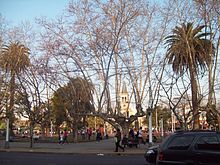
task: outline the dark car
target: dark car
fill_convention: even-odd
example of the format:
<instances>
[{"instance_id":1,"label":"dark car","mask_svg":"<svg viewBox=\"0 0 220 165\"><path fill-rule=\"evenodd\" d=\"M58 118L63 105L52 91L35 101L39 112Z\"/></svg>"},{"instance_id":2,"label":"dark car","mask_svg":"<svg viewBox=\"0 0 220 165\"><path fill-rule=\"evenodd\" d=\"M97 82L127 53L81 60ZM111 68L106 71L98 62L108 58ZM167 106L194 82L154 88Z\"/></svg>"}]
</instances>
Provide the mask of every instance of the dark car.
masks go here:
<instances>
[{"instance_id":1,"label":"dark car","mask_svg":"<svg viewBox=\"0 0 220 165\"><path fill-rule=\"evenodd\" d=\"M215 165L220 164L220 132L210 131L185 131L181 132L177 132L172 134L166 138L160 146L152 148L154 152L153 153L150 147L148 150L148 157L146 160L151 163L155 163L159 165L168 164L183 164L192 165L196 164L209 165ZM157 159L151 159L155 157L156 154ZM145 159L147 155L145 153ZM154 160L156 162L154 162L150 160ZM149 159L150 161L147 160Z\"/></svg>"}]
</instances>

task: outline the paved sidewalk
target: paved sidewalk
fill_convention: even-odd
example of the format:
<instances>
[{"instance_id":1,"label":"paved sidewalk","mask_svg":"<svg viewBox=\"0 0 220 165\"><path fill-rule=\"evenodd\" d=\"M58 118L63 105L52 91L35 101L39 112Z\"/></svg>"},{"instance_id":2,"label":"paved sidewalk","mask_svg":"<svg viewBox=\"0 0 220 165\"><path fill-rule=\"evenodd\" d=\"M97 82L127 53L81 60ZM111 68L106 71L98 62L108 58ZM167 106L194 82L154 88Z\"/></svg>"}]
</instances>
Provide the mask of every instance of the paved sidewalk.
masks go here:
<instances>
[{"instance_id":1,"label":"paved sidewalk","mask_svg":"<svg viewBox=\"0 0 220 165\"><path fill-rule=\"evenodd\" d=\"M57 143L35 143L33 144L33 148L29 148L30 144L29 142L10 142L10 146L9 150L4 148L5 143L4 141L0 141L0 152L27 152L46 153L56 153L77 154L126 154L124 155L131 154L139 154L143 155L146 150L148 146L146 143L146 145L142 144L137 147L139 148L133 147L131 148L127 147L125 148L125 152L123 152L119 150L119 152L114 152L115 148L114 139L110 138L112 139L106 139L99 142L94 141L92 142L69 143L67 145L66 143L62 145Z\"/></svg>"}]
</instances>

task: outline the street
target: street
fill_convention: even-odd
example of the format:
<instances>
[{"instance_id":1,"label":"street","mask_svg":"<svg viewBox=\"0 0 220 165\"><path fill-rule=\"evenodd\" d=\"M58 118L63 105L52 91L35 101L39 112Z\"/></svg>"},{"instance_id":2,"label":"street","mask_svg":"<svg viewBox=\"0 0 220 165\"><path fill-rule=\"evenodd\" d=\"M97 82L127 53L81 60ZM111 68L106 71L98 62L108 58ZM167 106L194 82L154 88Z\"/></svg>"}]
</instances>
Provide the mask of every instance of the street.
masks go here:
<instances>
[{"instance_id":1,"label":"street","mask_svg":"<svg viewBox=\"0 0 220 165\"><path fill-rule=\"evenodd\" d=\"M124 165L122 164L131 165L145 165L146 163L144 158L143 155L127 155L122 153L117 155L89 154L60 154L54 153L56 154L40 153L36 153L4 152L0 152L0 165L89 165Z\"/></svg>"}]
</instances>

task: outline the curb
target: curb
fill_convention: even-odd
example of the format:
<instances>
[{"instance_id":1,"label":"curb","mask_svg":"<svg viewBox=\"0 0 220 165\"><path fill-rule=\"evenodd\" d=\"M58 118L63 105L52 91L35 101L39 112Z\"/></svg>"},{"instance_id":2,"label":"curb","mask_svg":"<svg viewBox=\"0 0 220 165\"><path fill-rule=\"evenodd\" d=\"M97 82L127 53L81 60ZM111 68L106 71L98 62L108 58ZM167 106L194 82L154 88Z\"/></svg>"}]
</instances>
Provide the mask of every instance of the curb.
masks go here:
<instances>
[{"instance_id":1,"label":"curb","mask_svg":"<svg viewBox=\"0 0 220 165\"><path fill-rule=\"evenodd\" d=\"M70 152L64 151L45 151L33 149L26 150L12 149L0 149L0 152L10 152L17 153L15 152L24 153L32 153L39 154L37 153L41 154L45 153L52 154L68 154L72 155L70 154L77 155L81 154L84 155L95 155L99 156L110 155L144 155L144 152L115 152L111 151L113 152L108 151L110 152L102 151L97 151L85 152L81 151L77 152L73 152L69 151Z\"/></svg>"}]
</instances>

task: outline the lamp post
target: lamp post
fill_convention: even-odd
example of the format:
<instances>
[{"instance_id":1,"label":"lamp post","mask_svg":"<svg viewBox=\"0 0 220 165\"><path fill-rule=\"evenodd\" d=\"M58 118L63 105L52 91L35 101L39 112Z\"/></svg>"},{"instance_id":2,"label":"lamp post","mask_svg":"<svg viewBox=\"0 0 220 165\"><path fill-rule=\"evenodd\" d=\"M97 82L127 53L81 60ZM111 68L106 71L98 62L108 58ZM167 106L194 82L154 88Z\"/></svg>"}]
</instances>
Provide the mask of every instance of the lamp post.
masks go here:
<instances>
[{"instance_id":1,"label":"lamp post","mask_svg":"<svg viewBox=\"0 0 220 165\"><path fill-rule=\"evenodd\" d=\"M164 134L164 129L163 120L163 116L161 114L160 118L160 122L161 130L161 136L163 140Z\"/></svg>"},{"instance_id":2,"label":"lamp post","mask_svg":"<svg viewBox=\"0 0 220 165\"><path fill-rule=\"evenodd\" d=\"M51 127L51 131L50 136L53 137L53 123L51 118L51 125L50 123Z\"/></svg>"},{"instance_id":3,"label":"lamp post","mask_svg":"<svg viewBox=\"0 0 220 165\"><path fill-rule=\"evenodd\" d=\"M9 147L9 117L7 117L6 122L6 135L5 148L8 149Z\"/></svg>"},{"instance_id":4,"label":"lamp post","mask_svg":"<svg viewBox=\"0 0 220 165\"><path fill-rule=\"evenodd\" d=\"M152 94L151 85L149 88L149 102L147 111L149 124L149 133L148 131L149 137L149 146L152 146L153 145L152 138L152 112L153 108L151 107L153 107L153 103Z\"/></svg>"},{"instance_id":5,"label":"lamp post","mask_svg":"<svg viewBox=\"0 0 220 165\"><path fill-rule=\"evenodd\" d=\"M171 129L173 133L175 130L175 117L173 113L173 110L171 113L171 127L173 129Z\"/></svg>"},{"instance_id":6,"label":"lamp post","mask_svg":"<svg viewBox=\"0 0 220 165\"><path fill-rule=\"evenodd\" d=\"M153 145L152 138L152 108L148 108L147 110L148 114L147 112L148 116L149 126L149 133L148 131L149 137L149 147Z\"/></svg>"},{"instance_id":7,"label":"lamp post","mask_svg":"<svg viewBox=\"0 0 220 165\"><path fill-rule=\"evenodd\" d=\"M96 115L95 117L95 130L97 130L97 126L96 119Z\"/></svg>"}]
</instances>

